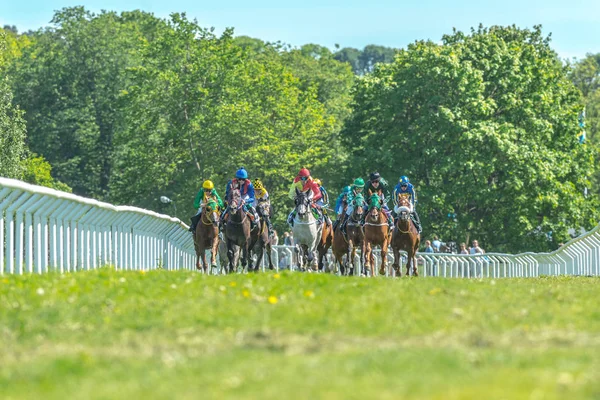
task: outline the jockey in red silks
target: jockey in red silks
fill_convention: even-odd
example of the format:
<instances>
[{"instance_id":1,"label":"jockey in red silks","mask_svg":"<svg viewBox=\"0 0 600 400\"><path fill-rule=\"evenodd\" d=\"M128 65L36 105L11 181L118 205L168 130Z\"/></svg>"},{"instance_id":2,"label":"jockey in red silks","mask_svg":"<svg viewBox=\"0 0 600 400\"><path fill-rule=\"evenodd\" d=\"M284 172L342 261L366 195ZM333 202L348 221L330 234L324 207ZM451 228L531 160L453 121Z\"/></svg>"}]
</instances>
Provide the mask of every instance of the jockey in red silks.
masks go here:
<instances>
[{"instance_id":1,"label":"jockey in red silks","mask_svg":"<svg viewBox=\"0 0 600 400\"><path fill-rule=\"evenodd\" d=\"M322 193L319 186L311 176L309 170L305 168L302 168L297 175L294 180L290 187L289 196L290 199L295 200L296 194L296 190L303 192L312 191L313 195L312 199L314 208L319 211L319 220L321 220L322 213L316 203L322 198ZM288 224L293 225L293 221L296 214L295 208L288 217Z\"/></svg>"}]
</instances>

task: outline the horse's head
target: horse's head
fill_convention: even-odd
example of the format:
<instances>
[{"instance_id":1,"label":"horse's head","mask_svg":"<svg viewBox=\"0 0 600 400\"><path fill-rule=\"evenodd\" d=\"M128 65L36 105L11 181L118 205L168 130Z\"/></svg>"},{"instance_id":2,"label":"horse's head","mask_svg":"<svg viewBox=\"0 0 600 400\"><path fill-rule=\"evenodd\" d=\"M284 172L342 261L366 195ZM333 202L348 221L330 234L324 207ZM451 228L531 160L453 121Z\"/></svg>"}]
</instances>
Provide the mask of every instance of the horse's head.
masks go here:
<instances>
[{"instance_id":1,"label":"horse's head","mask_svg":"<svg viewBox=\"0 0 600 400\"><path fill-rule=\"evenodd\" d=\"M232 189L230 193L228 201L228 207L230 210L230 212L235 212L240 209L242 205L242 201L241 194L239 189Z\"/></svg>"},{"instance_id":2,"label":"horse's head","mask_svg":"<svg viewBox=\"0 0 600 400\"><path fill-rule=\"evenodd\" d=\"M412 205L407 197L401 196L399 196L398 201L398 206L395 211L398 216L399 220L407 221L409 218L412 211Z\"/></svg>"},{"instance_id":3,"label":"horse's head","mask_svg":"<svg viewBox=\"0 0 600 400\"><path fill-rule=\"evenodd\" d=\"M216 202L212 199L210 199L206 204L204 208L207 220L214 224L217 224L219 220L218 210L218 206Z\"/></svg>"},{"instance_id":4,"label":"horse's head","mask_svg":"<svg viewBox=\"0 0 600 400\"><path fill-rule=\"evenodd\" d=\"M312 190L305 192L300 191L296 188L296 195L295 199L296 211L300 217L304 217L310 209L310 205L313 197L313 193Z\"/></svg>"},{"instance_id":5,"label":"horse's head","mask_svg":"<svg viewBox=\"0 0 600 400\"><path fill-rule=\"evenodd\" d=\"M258 213L262 216L269 215L270 213L269 205L268 202L264 201L263 202L259 202L256 207Z\"/></svg>"},{"instance_id":6,"label":"horse's head","mask_svg":"<svg viewBox=\"0 0 600 400\"><path fill-rule=\"evenodd\" d=\"M361 218L364 213L365 209L364 209L366 204L364 200L364 197L359 193L354 197L352 201L353 209L353 215L352 215L354 219L358 219L360 216Z\"/></svg>"}]
</instances>

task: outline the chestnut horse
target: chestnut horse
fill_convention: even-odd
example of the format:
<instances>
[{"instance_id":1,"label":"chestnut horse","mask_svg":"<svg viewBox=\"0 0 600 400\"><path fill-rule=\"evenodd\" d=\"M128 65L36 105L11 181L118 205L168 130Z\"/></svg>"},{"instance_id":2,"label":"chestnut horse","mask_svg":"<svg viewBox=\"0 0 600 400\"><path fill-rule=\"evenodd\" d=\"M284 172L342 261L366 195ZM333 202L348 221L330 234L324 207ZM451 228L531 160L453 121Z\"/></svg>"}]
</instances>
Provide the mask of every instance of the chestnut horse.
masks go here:
<instances>
[{"instance_id":1,"label":"chestnut horse","mask_svg":"<svg viewBox=\"0 0 600 400\"><path fill-rule=\"evenodd\" d=\"M378 194L372 194L369 199L369 210L366 215L364 227L364 238L365 246L364 258L365 268L371 270L371 276L374 276L374 258L372 251L375 246L381 246L381 266L379 271L380 275L385 275L386 265L387 249L391 238L391 234L386 215L381 210L381 200Z\"/></svg>"},{"instance_id":2,"label":"chestnut horse","mask_svg":"<svg viewBox=\"0 0 600 400\"><path fill-rule=\"evenodd\" d=\"M196 268L200 271L200 259L202 259L202 265L204 273L208 273L208 266L206 256L206 250L210 249L211 253L211 258L210 260L211 268L216 268L216 260L219 241L219 216L217 203L213 200L209 200L204 206L200 216L200 220L196 226L194 234L194 243L196 255Z\"/></svg>"},{"instance_id":3,"label":"chestnut horse","mask_svg":"<svg viewBox=\"0 0 600 400\"><path fill-rule=\"evenodd\" d=\"M330 247L332 246L334 235L332 224L328 223L328 219L324 217L324 219L321 237L319 241L317 246L318 260L318 269L321 273L324 269L324 260L327 254ZM329 266L330 272L334 273L334 268L331 266Z\"/></svg>"},{"instance_id":4,"label":"chestnut horse","mask_svg":"<svg viewBox=\"0 0 600 400\"><path fill-rule=\"evenodd\" d=\"M394 254L394 262L393 267L398 277L401 276L401 266L402 262L400 253L401 249L407 252L407 260L406 275L410 275L411 267L413 276L418 276L416 258L415 256L420 244L420 236L414 224L410 218L412 210L412 206L409 199L401 196L398 200L398 206L395 210L398 216L393 233L391 246Z\"/></svg>"}]
</instances>

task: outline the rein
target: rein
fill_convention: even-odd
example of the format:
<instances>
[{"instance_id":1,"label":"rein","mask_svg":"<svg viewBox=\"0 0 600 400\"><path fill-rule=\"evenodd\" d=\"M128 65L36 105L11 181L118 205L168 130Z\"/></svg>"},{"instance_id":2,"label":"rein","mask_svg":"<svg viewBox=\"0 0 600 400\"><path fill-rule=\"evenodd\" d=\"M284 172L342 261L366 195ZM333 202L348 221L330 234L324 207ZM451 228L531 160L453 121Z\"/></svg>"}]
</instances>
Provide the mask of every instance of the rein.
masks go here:
<instances>
[{"instance_id":1,"label":"rein","mask_svg":"<svg viewBox=\"0 0 600 400\"><path fill-rule=\"evenodd\" d=\"M201 220L204 225L211 225L215 222L210 221L212 220L207 220L208 222L209 223L205 222L205 214L203 211L202 215Z\"/></svg>"}]
</instances>

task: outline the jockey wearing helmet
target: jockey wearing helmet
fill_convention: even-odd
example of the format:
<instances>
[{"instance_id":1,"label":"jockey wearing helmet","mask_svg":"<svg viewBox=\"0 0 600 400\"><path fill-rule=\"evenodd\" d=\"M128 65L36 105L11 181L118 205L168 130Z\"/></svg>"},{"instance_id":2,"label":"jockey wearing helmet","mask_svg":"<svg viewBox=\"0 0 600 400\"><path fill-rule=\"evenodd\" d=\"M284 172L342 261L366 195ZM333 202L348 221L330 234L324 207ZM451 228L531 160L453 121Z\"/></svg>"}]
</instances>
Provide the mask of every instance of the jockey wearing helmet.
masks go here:
<instances>
[{"instance_id":1,"label":"jockey wearing helmet","mask_svg":"<svg viewBox=\"0 0 600 400\"><path fill-rule=\"evenodd\" d=\"M385 215L387 216L390 229L393 229L394 223L393 218L387 204L389 200L390 196L390 192L389 185L385 179L380 176L379 172L374 172L370 174L369 179L366 184L366 196L367 198L374 194L378 194L381 200L382 209Z\"/></svg>"},{"instance_id":2,"label":"jockey wearing helmet","mask_svg":"<svg viewBox=\"0 0 600 400\"><path fill-rule=\"evenodd\" d=\"M266 222L269 234L269 236L273 236L273 227L270 218L272 217L273 211L270 201L268 192L260 179L254 179L253 184L255 193L255 197L259 205L265 204L265 209L268 210L268 215L263 215L262 211L261 213L262 208L258 206L258 211L259 217L263 218Z\"/></svg>"},{"instance_id":3,"label":"jockey wearing helmet","mask_svg":"<svg viewBox=\"0 0 600 400\"><path fill-rule=\"evenodd\" d=\"M327 215L326 209L329 205L329 198L328 194L326 190L322 184L321 180L317 178L314 178L315 183L317 184L321 193L322 197L316 202L316 206L320 208L327 223L327 224L331 226L332 224L331 220Z\"/></svg>"},{"instance_id":4,"label":"jockey wearing helmet","mask_svg":"<svg viewBox=\"0 0 600 400\"><path fill-rule=\"evenodd\" d=\"M297 175L294 180L290 187L289 194L288 194L290 199L295 200L296 196L296 190L303 192L312 191L313 195L312 202L318 202L322 198L322 194L318 186L314 180L310 175L310 171L306 168L302 168ZM293 225L293 221L295 217L296 211L295 208L288 217L288 224ZM314 207L318 210L320 210L320 207Z\"/></svg>"},{"instance_id":5,"label":"jockey wearing helmet","mask_svg":"<svg viewBox=\"0 0 600 400\"><path fill-rule=\"evenodd\" d=\"M411 218L417 229L420 234L422 229L419 216L416 212L416 208L417 198L416 193L413 186L409 181L408 176L400 176L399 183L395 186L393 194L393 199L395 208L397 208L399 203L398 202L399 197L409 197L412 208L411 213Z\"/></svg>"},{"instance_id":6,"label":"jockey wearing helmet","mask_svg":"<svg viewBox=\"0 0 600 400\"><path fill-rule=\"evenodd\" d=\"M226 202L229 202L230 197L234 189L239 189L241 197L244 202L245 209L249 215L253 229L256 225L259 218L254 206L255 200L255 191L251 181L248 178L248 174L245 168L242 167L237 170L234 178L228 181L226 188L226 195L225 193ZM226 209L221 218L222 220L226 220L228 213Z\"/></svg>"},{"instance_id":7,"label":"jockey wearing helmet","mask_svg":"<svg viewBox=\"0 0 600 400\"><path fill-rule=\"evenodd\" d=\"M352 205L352 201L356 195L363 192L365 184L364 179L360 178L355 179L347 198L348 205L347 206L346 211L341 227L342 232L346 235L346 226L348 221L354 210L354 208Z\"/></svg>"},{"instance_id":8,"label":"jockey wearing helmet","mask_svg":"<svg viewBox=\"0 0 600 400\"><path fill-rule=\"evenodd\" d=\"M223 201L217 192L212 181L206 179L203 183L202 188L198 192L195 198L194 203L194 208L197 208L198 210L194 217L191 218L192 222L189 229L191 232L195 232L195 229L200 217L203 207L208 201L212 200L216 202L218 206L218 210L222 211L224 207Z\"/></svg>"},{"instance_id":9,"label":"jockey wearing helmet","mask_svg":"<svg viewBox=\"0 0 600 400\"><path fill-rule=\"evenodd\" d=\"M344 211L348 204L348 197L352 189L350 185L343 187L342 191L336 200L335 211L337 215L337 218L334 224L333 228L334 232L342 218Z\"/></svg>"}]
</instances>

